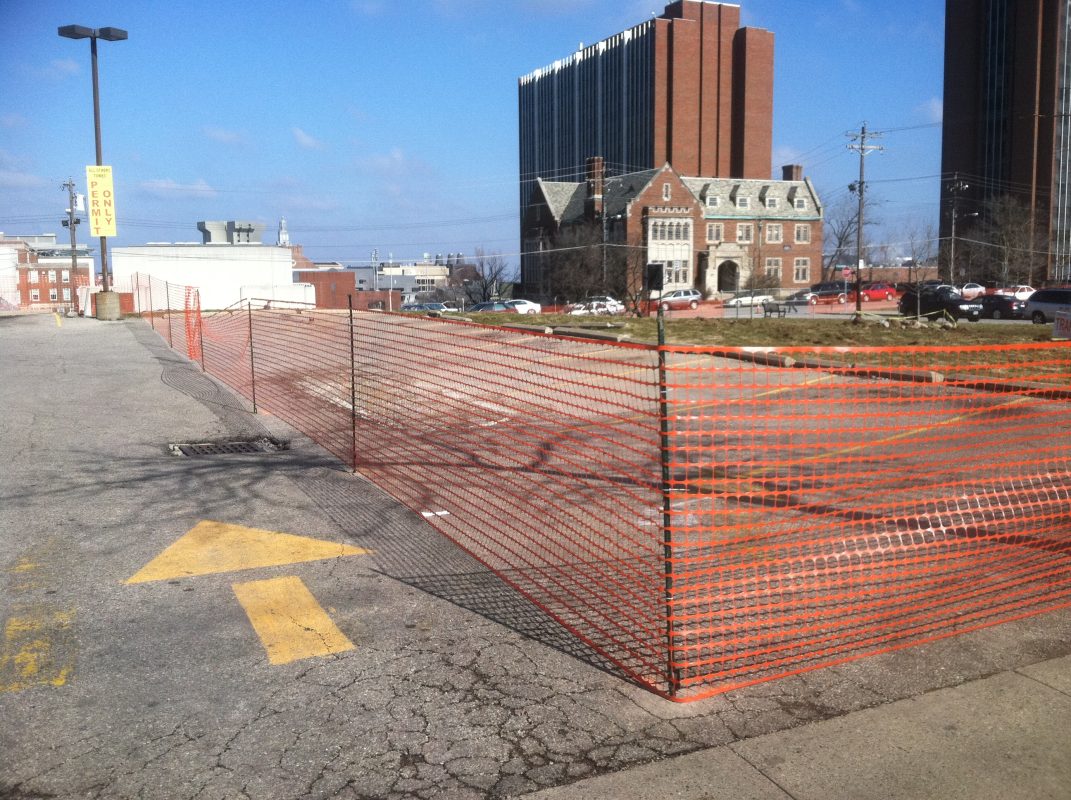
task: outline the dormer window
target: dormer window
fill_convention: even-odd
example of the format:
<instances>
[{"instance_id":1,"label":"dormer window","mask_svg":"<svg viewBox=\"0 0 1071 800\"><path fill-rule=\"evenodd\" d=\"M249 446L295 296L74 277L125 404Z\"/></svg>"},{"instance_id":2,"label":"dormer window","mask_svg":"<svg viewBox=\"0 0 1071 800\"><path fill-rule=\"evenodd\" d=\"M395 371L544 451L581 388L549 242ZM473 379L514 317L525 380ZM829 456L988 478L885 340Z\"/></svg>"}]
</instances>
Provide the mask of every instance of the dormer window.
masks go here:
<instances>
[{"instance_id":1,"label":"dormer window","mask_svg":"<svg viewBox=\"0 0 1071 800\"><path fill-rule=\"evenodd\" d=\"M739 209L750 209L750 196L738 196L736 202L736 207Z\"/></svg>"},{"instance_id":2,"label":"dormer window","mask_svg":"<svg viewBox=\"0 0 1071 800\"><path fill-rule=\"evenodd\" d=\"M807 210L807 200L801 197L797 197L794 201L794 208L797 210Z\"/></svg>"},{"instance_id":3,"label":"dormer window","mask_svg":"<svg viewBox=\"0 0 1071 800\"><path fill-rule=\"evenodd\" d=\"M779 209L779 199L775 197L767 197L765 201L765 208L770 209Z\"/></svg>"},{"instance_id":4,"label":"dormer window","mask_svg":"<svg viewBox=\"0 0 1071 800\"><path fill-rule=\"evenodd\" d=\"M718 195L708 194L706 198L706 204L708 208L717 208L720 203L720 199Z\"/></svg>"}]
</instances>

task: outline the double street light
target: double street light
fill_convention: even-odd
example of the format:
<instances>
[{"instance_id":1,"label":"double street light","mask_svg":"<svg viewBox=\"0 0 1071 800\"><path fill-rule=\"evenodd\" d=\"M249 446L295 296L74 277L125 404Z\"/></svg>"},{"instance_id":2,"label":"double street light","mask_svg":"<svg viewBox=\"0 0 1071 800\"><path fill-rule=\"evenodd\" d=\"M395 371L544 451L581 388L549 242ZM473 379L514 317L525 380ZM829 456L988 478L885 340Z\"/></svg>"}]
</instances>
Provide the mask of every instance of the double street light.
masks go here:
<instances>
[{"instance_id":1,"label":"double street light","mask_svg":"<svg viewBox=\"0 0 1071 800\"><path fill-rule=\"evenodd\" d=\"M113 27L106 27L95 29L78 25L68 25L57 28L61 37L73 39L90 39L91 47L93 104L96 156L96 166L103 166L102 151L99 98L98 71L97 40L114 41L126 40L128 36L127 31ZM101 236L100 247L103 292L110 292L110 283L107 259L106 237Z\"/></svg>"}]
</instances>

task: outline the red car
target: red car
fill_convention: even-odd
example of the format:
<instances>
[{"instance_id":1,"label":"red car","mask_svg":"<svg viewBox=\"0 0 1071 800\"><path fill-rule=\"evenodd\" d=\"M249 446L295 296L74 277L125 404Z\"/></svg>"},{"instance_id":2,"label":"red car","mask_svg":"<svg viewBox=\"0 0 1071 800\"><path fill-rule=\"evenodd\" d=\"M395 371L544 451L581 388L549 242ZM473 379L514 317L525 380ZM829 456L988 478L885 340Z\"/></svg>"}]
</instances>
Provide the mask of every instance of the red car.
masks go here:
<instances>
[{"instance_id":1,"label":"red car","mask_svg":"<svg viewBox=\"0 0 1071 800\"><path fill-rule=\"evenodd\" d=\"M862 302L889 300L893 299L897 294L895 286L889 282L879 281L863 283L861 289L861 298ZM855 297L855 289L850 287L849 294L849 300L854 301Z\"/></svg>"}]
</instances>

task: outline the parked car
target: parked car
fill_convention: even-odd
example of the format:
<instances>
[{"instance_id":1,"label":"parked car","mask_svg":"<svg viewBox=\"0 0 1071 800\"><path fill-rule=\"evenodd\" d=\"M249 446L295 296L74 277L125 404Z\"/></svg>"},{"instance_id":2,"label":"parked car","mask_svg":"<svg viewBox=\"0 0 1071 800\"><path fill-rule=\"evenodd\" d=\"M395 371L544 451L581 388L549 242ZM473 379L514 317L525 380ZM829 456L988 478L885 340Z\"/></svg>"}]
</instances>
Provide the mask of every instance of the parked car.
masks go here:
<instances>
[{"instance_id":1,"label":"parked car","mask_svg":"<svg viewBox=\"0 0 1071 800\"><path fill-rule=\"evenodd\" d=\"M860 296L862 302L890 300L897 295L896 287L893 284L882 281L876 281L872 282L866 282L862 284ZM854 285L849 284L847 295L848 300L854 301L855 297Z\"/></svg>"},{"instance_id":2,"label":"parked car","mask_svg":"<svg viewBox=\"0 0 1071 800\"><path fill-rule=\"evenodd\" d=\"M619 311L605 302L597 301L593 302L586 302L572 306L567 313L570 315L582 316L603 315L613 315L622 313L623 309Z\"/></svg>"},{"instance_id":3,"label":"parked car","mask_svg":"<svg viewBox=\"0 0 1071 800\"><path fill-rule=\"evenodd\" d=\"M968 282L961 287L960 292L965 299L974 299L986 293L986 290L984 286L980 284L972 282Z\"/></svg>"},{"instance_id":4,"label":"parked car","mask_svg":"<svg viewBox=\"0 0 1071 800\"><path fill-rule=\"evenodd\" d=\"M783 302L790 305L801 305L808 304L813 305L817 303L817 296L809 289L805 289L796 292L786 298Z\"/></svg>"},{"instance_id":5,"label":"parked car","mask_svg":"<svg viewBox=\"0 0 1071 800\"><path fill-rule=\"evenodd\" d=\"M975 322L981 318L982 304L976 300L967 300L952 286L939 286L934 288L926 287L905 293L900 299L898 306L899 313L903 316L914 316L918 313L925 316L938 315L945 312L955 320L964 319Z\"/></svg>"},{"instance_id":6,"label":"parked car","mask_svg":"<svg viewBox=\"0 0 1071 800\"><path fill-rule=\"evenodd\" d=\"M427 310L426 304L420 303L408 303L402 305L400 309L402 311L423 311Z\"/></svg>"},{"instance_id":7,"label":"parked car","mask_svg":"<svg viewBox=\"0 0 1071 800\"><path fill-rule=\"evenodd\" d=\"M663 294L659 301L659 306L664 310L689 308L695 310L702 299L701 293L695 289L678 289Z\"/></svg>"},{"instance_id":8,"label":"parked car","mask_svg":"<svg viewBox=\"0 0 1071 800\"><path fill-rule=\"evenodd\" d=\"M515 313L515 309L508 305L503 301L489 301L476 304L469 310L472 312L511 312Z\"/></svg>"},{"instance_id":9,"label":"parked car","mask_svg":"<svg viewBox=\"0 0 1071 800\"><path fill-rule=\"evenodd\" d=\"M625 311L625 305L611 296L590 296L583 299L577 306L581 306L595 304L603 306L608 310L603 313L618 314L623 314Z\"/></svg>"},{"instance_id":10,"label":"parked car","mask_svg":"<svg viewBox=\"0 0 1071 800\"><path fill-rule=\"evenodd\" d=\"M997 294L981 294L972 299L982 305L982 317L996 319L1023 319L1026 301L1018 299L1011 295Z\"/></svg>"},{"instance_id":11,"label":"parked car","mask_svg":"<svg viewBox=\"0 0 1071 800\"><path fill-rule=\"evenodd\" d=\"M819 303L833 303L844 304L847 302L850 285L843 281L835 281L831 282L824 282L812 285L810 290L816 299L812 302Z\"/></svg>"},{"instance_id":12,"label":"parked car","mask_svg":"<svg viewBox=\"0 0 1071 800\"><path fill-rule=\"evenodd\" d=\"M1025 285L1016 285L1013 286L995 289L995 293L1002 294L1011 295L1021 300L1027 300L1037 291L1032 287Z\"/></svg>"},{"instance_id":13,"label":"parked car","mask_svg":"<svg viewBox=\"0 0 1071 800\"><path fill-rule=\"evenodd\" d=\"M744 290L736 293L731 297L724 301L725 307L760 306L764 303L773 302L774 298L770 295L756 290Z\"/></svg>"},{"instance_id":14,"label":"parked car","mask_svg":"<svg viewBox=\"0 0 1071 800\"><path fill-rule=\"evenodd\" d=\"M543 310L540 304L524 299L512 299L504 301L506 305L510 306L519 313L530 314L539 314Z\"/></svg>"},{"instance_id":15,"label":"parked car","mask_svg":"<svg viewBox=\"0 0 1071 800\"><path fill-rule=\"evenodd\" d=\"M1024 316L1030 319L1036 324L1043 324L1053 321L1057 312L1071 313L1071 288L1061 288L1041 289L1031 295L1025 304Z\"/></svg>"}]
</instances>

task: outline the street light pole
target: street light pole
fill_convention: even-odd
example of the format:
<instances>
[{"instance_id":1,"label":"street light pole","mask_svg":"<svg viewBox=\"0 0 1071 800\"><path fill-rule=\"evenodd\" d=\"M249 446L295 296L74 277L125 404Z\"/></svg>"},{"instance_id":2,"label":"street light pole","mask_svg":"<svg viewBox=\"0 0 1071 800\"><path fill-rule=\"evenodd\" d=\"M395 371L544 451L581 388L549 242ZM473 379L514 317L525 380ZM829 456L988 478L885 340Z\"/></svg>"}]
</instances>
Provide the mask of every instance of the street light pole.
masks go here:
<instances>
[{"instance_id":1,"label":"street light pole","mask_svg":"<svg viewBox=\"0 0 1071 800\"><path fill-rule=\"evenodd\" d=\"M127 30L111 27L95 29L77 25L68 25L57 28L61 37L73 39L89 38L91 45L91 62L96 166L103 166L100 115L97 40L116 41L126 40L128 36ZM100 247L102 278L102 291L106 293L111 291L107 253L107 237L100 236Z\"/></svg>"}]
</instances>

